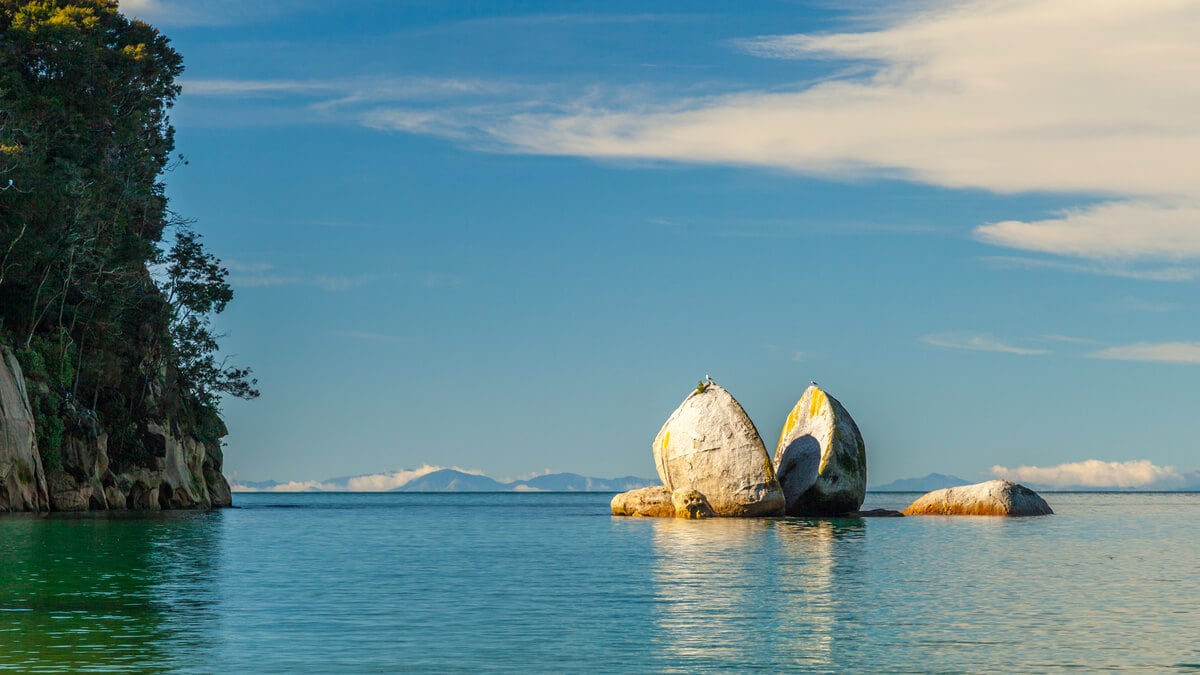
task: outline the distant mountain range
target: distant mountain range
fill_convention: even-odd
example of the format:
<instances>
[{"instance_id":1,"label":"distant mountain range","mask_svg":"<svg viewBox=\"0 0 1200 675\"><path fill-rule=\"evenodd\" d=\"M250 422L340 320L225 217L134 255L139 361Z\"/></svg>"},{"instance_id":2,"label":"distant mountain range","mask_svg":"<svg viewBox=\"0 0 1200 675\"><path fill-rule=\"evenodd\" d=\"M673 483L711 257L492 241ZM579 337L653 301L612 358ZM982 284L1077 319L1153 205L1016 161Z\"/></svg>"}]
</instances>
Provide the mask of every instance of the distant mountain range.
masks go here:
<instances>
[{"instance_id":1,"label":"distant mountain range","mask_svg":"<svg viewBox=\"0 0 1200 675\"><path fill-rule=\"evenodd\" d=\"M589 477L571 473L557 473L538 476L530 479L507 482L501 482L486 476L466 473L452 469L442 469L417 478L392 490L408 492L483 492L496 491L619 492L658 484L660 481L630 476L608 479Z\"/></svg>"},{"instance_id":2,"label":"distant mountain range","mask_svg":"<svg viewBox=\"0 0 1200 675\"><path fill-rule=\"evenodd\" d=\"M536 476L530 479L502 482L488 476L451 469L441 469L420 475L397 486L383 489L387 491L420 492L499 492L522 491L571 492L620 492L659 484L659 480L628 476L609 479L584 476L573 473L554 473ZM364 476L347 476L318 481L295 482L287 483L276 481L248 481L234 480L232 487L235 492L276 491L355 491L352 482Z\"/></svg>"},{"instance_id":3,"label":"distant mountain range","mask_svg":"<svg viewBox=\"0 0 1200 675\"><path fill-rule=\"evenodd\" d=\"M940 489L971 484L971 482L955 476L935 473L931 473L923 477L899 479L885 484L869 488L870 491L883 492L927 492Z\"/></svg>"}]
</instances>

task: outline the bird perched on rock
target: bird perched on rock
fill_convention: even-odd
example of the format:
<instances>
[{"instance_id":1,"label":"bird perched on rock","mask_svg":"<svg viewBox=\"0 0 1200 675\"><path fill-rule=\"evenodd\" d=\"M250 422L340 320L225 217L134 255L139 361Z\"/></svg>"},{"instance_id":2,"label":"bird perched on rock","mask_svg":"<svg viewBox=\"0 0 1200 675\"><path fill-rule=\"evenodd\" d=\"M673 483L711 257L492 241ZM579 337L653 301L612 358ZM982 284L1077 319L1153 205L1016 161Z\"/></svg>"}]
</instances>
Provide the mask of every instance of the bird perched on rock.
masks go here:
<instances>
[{"instance_id":1,"label":"bird perched on rock","mask_svg":"<svg viewBox=\"0 0 1200 675\"><path fill-rule=\"evenodd\" d=\"M810 380L810 385L816 387L814 386L818 386L818 383Z\"/></svg>"}]
</instances>

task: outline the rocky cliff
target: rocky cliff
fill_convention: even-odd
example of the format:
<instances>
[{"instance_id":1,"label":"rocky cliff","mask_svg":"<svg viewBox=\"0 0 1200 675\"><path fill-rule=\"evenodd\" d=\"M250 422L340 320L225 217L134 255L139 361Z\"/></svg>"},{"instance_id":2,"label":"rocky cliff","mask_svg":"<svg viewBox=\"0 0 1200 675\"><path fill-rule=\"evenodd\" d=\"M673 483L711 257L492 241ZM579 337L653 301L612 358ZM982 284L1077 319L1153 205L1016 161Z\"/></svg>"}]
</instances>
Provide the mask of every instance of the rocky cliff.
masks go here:
<instances>
[{"instance_id":1,"label":"rocky cliff","mask_svg":"<svg viewBox=\"0 0 1200 675\"><path fill-rule=\"evenodd\" d=\"M63 428L54 467L45 467L38 447L35 417L28 392L31 387L45 387L44 383L27 381L14 352L5 345L0 348L0 482L0 511L73 511L119 509L142 510L225 507L231 504L230 488L222 473L222 455L219 438L226 434L222 424L204 439L167 414L157 419L147 416L128 422L140 446L137 461L111 462L109 450L109 434L92 414L80 413Z\"/></svg>"}]
</instances>

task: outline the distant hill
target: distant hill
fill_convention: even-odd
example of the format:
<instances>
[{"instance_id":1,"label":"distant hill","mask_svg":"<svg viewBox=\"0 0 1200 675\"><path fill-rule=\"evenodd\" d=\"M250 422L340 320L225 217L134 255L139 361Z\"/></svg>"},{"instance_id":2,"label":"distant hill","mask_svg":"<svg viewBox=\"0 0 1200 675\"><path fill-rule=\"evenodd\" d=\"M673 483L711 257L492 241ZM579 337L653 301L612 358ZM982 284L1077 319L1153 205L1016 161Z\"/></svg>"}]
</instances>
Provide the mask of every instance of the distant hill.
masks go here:
<instances>
[{"instance_id":1,"label":"distant hill","mask_svg":"<svg viewBox=\"0 0 1200 675\"><path fill-rule=\"evenodd\" d=\"M588 477L572 473L557 473L538 476L531 479L512 482L510 489L529 489L543 491L585 491L618 492L650 486L659 482L631 476L607 479Z\"/></svg>"},{"instance_id":2,"label":"distant hill","mask_svg":"<svg viewBox=\"0 0 1200 675\"><path fill-rule=\"evenodd\" d=\"M561 473L547 474L524 480L502 482L484 475L446 468L421 475L389 490L408 492L498 492L521 491L572 492L620 492L658 484L660 481L631 476L626 476L609 479L585 476L573 473ZM398 482L405 473L412 474L417 472L401 470L394 473L367 474L332 478L321 481L295 481L287 483L273 480L256 481L234 480L231 486L234 492L305 491L381 491Z\"/></svg>"},{"instance_id":3,"label":"distant hill","mask_svg":"<svg viewBox=\"0 0 1200 675\"><path fill-rule=\"evenodd\" d=\"M869 491L884 492L927 492L940 489L971 484L971 482L955 476L935 473L931 473L923 477L899 479L883 485L872 487Z\"/></svg>"},{"instance_id":4,"label":"distant hill","mask_svg":"<svg viewBox=\"0 0 1200 675\"><path fill-rule=\"evenodd\" d=\"M629 476L611 479L594 478L571 473L546 474L529 479L503 483L488 477L444 468L417 478L394 490L408 492L477 492L530 490L535 491L576 491L617 492L657 484L657 481Z\"/></svg>"},{"instance_id":5,"label":"distant hill","mask_svg":"<svg viewBox=\"0 0 1200 675\"><path fill-rule=\"evenodd\" d=\"M268 491L282 484L278 481L273 480L259 481L247 481L234 479L230 482L236 492L238 487L248 491Z\"/></svg>"},{"instance_id":6,"label":"distant hill","mask_svg":"<svg viewBox=\"0 0 1200 675\"><path fill-rule=\"evenodd\" d=\"M407 492L481 492L508 491L512 488L489 477L480 475L466 473L452 469L442 469L417 478L393 490Z\"/></svg>"}]
</instances>

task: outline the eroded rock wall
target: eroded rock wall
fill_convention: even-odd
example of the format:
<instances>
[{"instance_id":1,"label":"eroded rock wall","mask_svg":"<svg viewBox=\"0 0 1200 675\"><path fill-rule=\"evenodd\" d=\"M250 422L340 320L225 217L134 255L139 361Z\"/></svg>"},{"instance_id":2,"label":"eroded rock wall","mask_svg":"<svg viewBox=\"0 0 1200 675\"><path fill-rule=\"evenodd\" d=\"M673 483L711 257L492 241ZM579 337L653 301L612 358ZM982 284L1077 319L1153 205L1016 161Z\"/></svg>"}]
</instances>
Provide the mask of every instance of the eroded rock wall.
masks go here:
<instances>
[{"instance_id":1,"label":"eroded rock wall","mask_svg":"<svg viewBox=\"0 0 1200 675\"><path fill-rule=\"evenodd\" d=\"M50 509L46 479L37 445L35 424L23 374L15 355L9 347L4 346L0 348L0 511L46 511Z\"/></svg>"}]
</instances>

